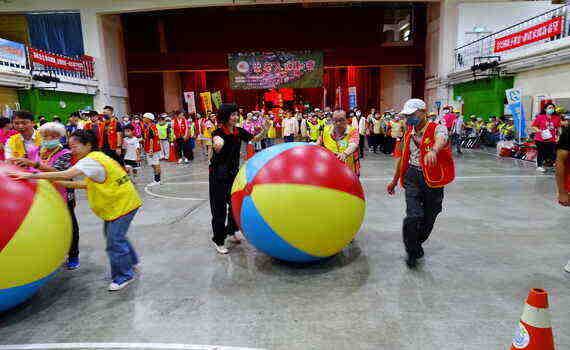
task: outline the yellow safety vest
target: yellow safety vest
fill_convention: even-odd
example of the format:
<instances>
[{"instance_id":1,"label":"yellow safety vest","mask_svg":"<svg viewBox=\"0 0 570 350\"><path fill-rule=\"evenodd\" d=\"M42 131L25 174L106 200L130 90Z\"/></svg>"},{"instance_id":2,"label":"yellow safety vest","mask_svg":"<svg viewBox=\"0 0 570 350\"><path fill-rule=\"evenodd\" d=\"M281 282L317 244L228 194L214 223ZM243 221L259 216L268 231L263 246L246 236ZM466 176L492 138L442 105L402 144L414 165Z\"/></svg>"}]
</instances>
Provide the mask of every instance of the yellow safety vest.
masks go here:
<instances>
[{"instance_id":1,"label":"yellow safety vest","mask_svg":"<svg viewBox=\"0 0 570 350\"><path fill-rule=\"evenodd\" d=\"M8 139L7 143L11 150L12 150L12 154L13 158L26 158L26 151L24 141L24 139L22 135L18 133L13 135ZM41 147L42 140L41 136L38 131L34 131L32 138L34 140L34 144L38 147Z\"/></svg>"},{"instance_id":2,"label":"yellow safety vest","mask_svg":"<svg viewBox=\"0 0 570 350\"><path fill-rule=\"evenodd\" d=\"M309 135L312 141L316 141L318 139L321 127L320 123L314 124L310 122L307 122L307 125L309 129Z\"/></svg>"},{"instance_id":3,"label":"yellow safety vest","mask_svg":"<svg viewBox=\"0 0 570 350\"><path fill-rule=\"evenodd\" d=\"M157 124L156 127L157 127L159 139L168 139L168 128L169 128L168 124L164 124L164 125Z\"/></svg>"},{"instance_id":4,"label":"yellow safety vest","mask_svg":"<svg viewBox=\"0 0 570 350\"><path fill-rule=\"evenodd\" d=\"M271 119L270 121L270 125L267 136L268 138L272 139L276 138L276 130L274 126L274 123Z\"/></svg>"},{"instance_id":5,"label":"yellow safety vest","mask_svg":"<svg viewBox=\"0 0 570 350\"><path fill-rule=\"evenodd\" d=\"M324 128L323 137L323 143L324 147L336 154L339 154L345 151L348 147L351 133L355 132L355 128L349 126L346 131L344 136L340 140L335 140L332 136L334 126L328 126ZM356 158L357 157L356 153L350 156L347 156L346 161L346 165L357 174Z\"/></svg>"},{"instance_id":6,"label":"yellow safety vest","mask_svg":"<svg viewBox=\"0 0 570 350\"><path fill-rule=\"evenodd\" d=\"M142 202L133 184L124 169L115 161L101 152L96 151L88 154L86 157L96 161L104 167L106 172L106 180L102 183L96 182L87 177L86 178L88 201L90 207L96 215L105 221L112 221L125 215L140 207Z\"/></svg>"}]
</instances>

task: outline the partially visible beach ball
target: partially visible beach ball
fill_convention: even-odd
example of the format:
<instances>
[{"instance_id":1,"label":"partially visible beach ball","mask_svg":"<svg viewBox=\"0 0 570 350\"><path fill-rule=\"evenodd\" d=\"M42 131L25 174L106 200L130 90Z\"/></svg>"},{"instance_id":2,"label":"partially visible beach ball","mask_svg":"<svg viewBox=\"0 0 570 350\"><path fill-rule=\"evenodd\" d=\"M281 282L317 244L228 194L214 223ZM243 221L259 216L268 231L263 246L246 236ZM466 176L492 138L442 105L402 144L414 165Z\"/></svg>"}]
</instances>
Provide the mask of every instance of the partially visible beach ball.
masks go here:
<instances>
[{"instance_id":1,"label":"partially visible beach ball","mask_svg":"<svg viewBox=\"0 0 570 350\"><path fill-rule=\"evenodd\" d=\"M248 241L259 250L277 259L294 262L310 262L332 256L338 253L352 241L360 228L365 214L365 195L361 184L357 176L331 152L322 147L310 143L292 142L277 145L266 149L254 155L239 171L232 188L232 209L234 217Z\"/></svg>"},{"instance_id":2,"label":"partially visible beach ball","mask_svg":"<svg viewBox=\"0 0 570 350\"><path fill-rule=\"evenodd\" d=\"M67 206L59 192L46 180L36 180L16 181L8 176L6 172L20 169L0 162L0 303L0 312L9 309L27 300L47 281L53 276L66 257L71 243L72 235L72 224Z\"/></svg>"}]
</instances>

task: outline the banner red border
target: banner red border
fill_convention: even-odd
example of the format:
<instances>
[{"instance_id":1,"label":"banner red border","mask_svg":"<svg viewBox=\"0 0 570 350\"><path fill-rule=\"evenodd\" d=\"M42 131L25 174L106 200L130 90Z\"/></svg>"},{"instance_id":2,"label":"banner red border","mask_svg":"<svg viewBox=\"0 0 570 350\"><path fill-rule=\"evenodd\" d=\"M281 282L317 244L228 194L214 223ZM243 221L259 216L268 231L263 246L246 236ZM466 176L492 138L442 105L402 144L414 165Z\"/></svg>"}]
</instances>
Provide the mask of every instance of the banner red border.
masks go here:
<instances>
[{"instance_id":1,"label":"banner red border","mask_svg":"<svg viewBox=\"0 0 570 350\"><path fill-rule=\"evenodd\" d=\"M529 28L524 30L495 40L494 52L501 52L509 50L552 37L562 33L563 17L557 17Z\"/></svg>"}]
</instances>

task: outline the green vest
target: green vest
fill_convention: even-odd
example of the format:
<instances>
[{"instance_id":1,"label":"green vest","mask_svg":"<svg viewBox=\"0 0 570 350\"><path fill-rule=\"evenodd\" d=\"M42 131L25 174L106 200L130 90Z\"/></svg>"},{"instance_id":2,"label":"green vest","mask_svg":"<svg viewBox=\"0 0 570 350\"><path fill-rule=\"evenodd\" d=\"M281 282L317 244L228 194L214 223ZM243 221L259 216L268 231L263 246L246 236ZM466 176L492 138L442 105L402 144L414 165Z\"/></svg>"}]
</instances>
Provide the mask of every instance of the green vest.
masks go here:
<instances>
[{"instance_id":1,"label":"green vest","mask_svg":"<svg viewBox=\"0 0 570 350\"><path fill-rule=\"evenodd\" d=\"M164 124L164 125L157 124L156 127L157 127L159 139L168 139L168 128L169 128L168 124Z\"/></svg>"}]
</instances>

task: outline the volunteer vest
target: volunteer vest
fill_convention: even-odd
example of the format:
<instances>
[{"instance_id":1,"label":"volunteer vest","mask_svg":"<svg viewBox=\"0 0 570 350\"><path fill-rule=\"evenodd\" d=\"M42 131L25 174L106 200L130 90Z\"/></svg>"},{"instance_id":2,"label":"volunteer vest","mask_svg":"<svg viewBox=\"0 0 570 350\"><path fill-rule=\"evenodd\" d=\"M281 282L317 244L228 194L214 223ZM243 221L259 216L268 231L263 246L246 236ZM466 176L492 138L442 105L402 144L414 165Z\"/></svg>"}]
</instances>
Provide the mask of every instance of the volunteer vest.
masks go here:
<instances>
[{"instance_id":1,"label":"volunteer vest","mask_svg":"<svg viewBox=\"0 0 570 350\"><path fill-rule=\"evenodd\" d=\"M152 140L153 146L152 152L160 152L161 150L159 135L156 125L152 124L151 124L147 126L145 125L143 130L144 132L144 142L145 152L151 152L150 146L151 142L150 141ZM151 139L150 134L151 129L153 134L153 138Z\"/></svg>"},{"instance_id":2,"label":"volunteer vest","mask_svg":"<svg viewBox=\"0 0 570 350\"><path fill-rule=\"evenodd\" d=\"M269 120L270 126L268 130L267 137L271 139L277 138L276 137L276 130L274 126L274 122Z\"/></svg>"},{"instance_id":3,"label":"volunteer vest","mask_svg":"<svg viewBox=\"0 0 570 350\"><path fill-rule=\"evenodd\" d=\"M168 124L160 125L159 123L156 127L158 131L158 135L159 139L163 140L164 139L168 139Z\"/></svg>"},{"instance_id":4,"label":"volunteer vest","mask_svg":"<svg viewBox=\"0 0 570 350\"><path fill-rule=\"evenodd\" d=\"M332 136L334 126L328 126L324 128L323 137L323 143L324 147L336 154L344 152L349 146L350 136L356 129L349 127L347 131L343 137L339 140L335 140ZM358 157L358 150L350 156L347 156L346 161L346 165L357 174L359 170Z\"/></svg>"},{"instance_id":5,"label":"volunteer vest","mask_svg":"<svg viewBox=\"0 0 570 350\"><path fill-rule=\"evenodd\" d=\"M41 136L38 131L34 131L32 138L34 141L35 149L26 152L23 136L20 133L12 135L7 141L7 145L9 146L12 151L12 158L27 158L34 161L37 161L39 156L39 149L41 145L42 140Z\"/></svg>"},{"instance_id":6,"label":"volunteer vest","mask_svg":"<svg viewBox=\"0 0 570 350\"><path fill-rule=\"evenodd\" d=\"M187 130L187 123L185 119L176 118L173 120L173 124L174 134L176 138L180 138L185 137Z\"/></svg>"},{"instance_id":7,"label":"volunteer vest","mask_svg":"<svg viewBox=\"0 0 570 350\"><path fill-rule=\"evenodd\" d=\"M99 217L105 221L112 221L125 215L140 207L142 204L140 197L129 177L123 168L115 161L101 152L96 151L88 154L87 158L94 160L101 164L105 168L106 176L105 182L100 183L96 182L86 177L88 203L93 212Z\"/></svg>"},{"instance_id":8,"label":"volunteer vest","mask_svg":"<svg viewBox=\"0 0 570 350\"><path fill-rule=\"evenodd\" d=\"M438 124L434 122L429 122L419 146L420 152L420 162L425 181L428 186L432 188L438 188L443 187L454 180L455 176L455 172L451 149L449 142L437 153L437 157L435 165L429 166L424 163L425 156L433 147L435 143L435 132ZM412 127L405 132L404 143L404 148L402 154L400 176L400 184L404 188L404 178L408 169L411 151L410 148L410 142L412 142Z\"/></svg>"},{"instance_id":9,"label":"volunteer vest","mask_svg":"<svg viewBox=\"0 0 570 350\"><path fill-rule=\"evenodd\" d=\"M108 142L110 150L116 150L118 145L117 128L117 122L116 118L112 118L104 123L105 133L105 137L107 137Z\"/></svg>"},{"instance_id":10,"label":"volunteer vest","mask_svg":"<svg viewBox=\"0 0 570 350\"><path fill-rule=\"evenodd\" d=\"M96 135L99 149L102 149L104 145L105 130L104 123L102 122L96 122L94 123L90 122L85 125L85 130L92 131L97 134Z\"/></svg>"},{"instance_id":11,"label":"volunteer vest","mask_svg":"<svg viewBox=\"0 0 570 350\"><path fill-rule=\"evenodd\" d=\"M312 141L316 141L318 139L321 126L318 122L315 124L311 122L307 122L307 124L309 131L309 136Z\"/></svg>"}]
</instances>

